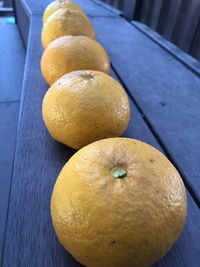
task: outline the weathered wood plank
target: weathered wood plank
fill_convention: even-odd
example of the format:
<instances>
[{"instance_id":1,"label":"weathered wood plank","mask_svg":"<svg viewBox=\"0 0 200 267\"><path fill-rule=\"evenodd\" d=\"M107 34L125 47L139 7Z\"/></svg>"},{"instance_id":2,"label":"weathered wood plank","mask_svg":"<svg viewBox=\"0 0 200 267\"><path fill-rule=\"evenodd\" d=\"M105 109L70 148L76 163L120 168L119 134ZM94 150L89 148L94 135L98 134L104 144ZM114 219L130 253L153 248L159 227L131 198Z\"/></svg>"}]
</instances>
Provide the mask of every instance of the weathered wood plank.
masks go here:
<instances>
[{"instance_id":1,"label":"weathered wood plank","mask_svg":"<svg viewBox=\"0 0 200 267\"><path fill-rule=\"evenodd\" d=\"M49 135L42 121L41 112L42 99L48 87L42 79L39 65L42 52L40 41L41 17L34 17L32 23L27 57L26 74L23 91L23 99L21 109L20 123L18 137L10 202L4 254L3 267L18 266L46 266L51 267L60 266L76 267L81 266L74 261L70 255L65 252L59 244L53 231L49 211L49 207L50 197L55 180L61 168L74 152L74 151L54 141ZM200 215L199 210L188 194L188 213L187 222L184 231L179 240L169 254L156 266L168 266L172 267L183 266L183 267L194 266L199 262L199 255ZM144 120L141 114L131 100L131 106L132 114L130 124L124 136L137 138L147 142L162 150ZM109 22L108 20L104 20L104 25ZM103 38L107 38L107 30ZM127 76L135 72L131 70Z\"/></svg>"},{"instance_id":2,"label":"weathered wood plank","mask_svg":"<svg viewBox=\"0 0 200 267\"><path fill-rule=\"evenodd\" d=\"M121 15L122 13L122 11L110 5L109 5L107 1L95 0L91 0L94 2L96 3L94 4L97 4L103 7L103 8L112 12L112 15ZM109 17L111 15L110 13Z\"/></svg>"},{"instance_id":3,"label":"weathered wood plank","mask_svg":"<svg viewBox=\"0 0 200 267\"><path fill-rule=\"evenodd\" d=\"M25 46L27 46L28 35L29 33L30 21L29 19L30 11L27 7L24 2L15 0L16 13L18 26L20 33L22 37L23 43L24 41Z\"/></svg>"},{"instance_id":4,"label":"weathered wood plank","mask_svg":"<svg viewBox=\"0 0 200 267\"><path fill-rule=\"evenodd\" d=\"M128 19L128 20L132 20L134 18L136 5L137 4L137 0L125 0L124 3L123 13L124 17Z\"/></svg>"},{"instance_id":5,"label":"weathered wood plank","mask_svg":"<svg viewBox=\"0 0 200 267\"><path fill-rule=\"evenodd\" d=\"M198 59L200 62L200 48L199 50L200 44L200 18L198 24L198 25L196 30L194 39L193 40L190 50L191 55Z\"/></svg>"},{"instance_id":6,"label":"weathered wood plank","mask_svg":"<svg viewBox=\"0 0 200 267\"><path fill-rule=\"evenodd\" d=\"M164 36L169 40L171 39L178 14L181 4L182 0L175 0L177 1L171 0L163 0L163 5L162 5L160 17L158 22L157 31Z\"/></svg>"},{"instance_id":7,"label":"weathered wood plank","mask_svg":"<svg viewBox=\"0 0 200 267\"><path fill-rule=\"evenodd\" d=\"M124 1L122 1L118 0L118 8L121 10L123 10L124 6Z\"/></svg>"},{"instance_id":8,"label":"weathered wood plank","mask_svg":"<svg viewBox=\"0 0 200 267\"><path fill-rule=\"evenodd\" d=\"M153 28L154 29L156 29L156 25L157 25L163 0L143 0L141 12L141 15L139 19L141 21L147 25Z\"/></svg>"},{"instance_id":9,"label":"weathered wood plank","mask_svg":"<svg viewBox=\"0 0 200 267\"><path fill-rule=\"evenodd\" d=\"M99 5L97 5L93 2L92 1L78 0L73 1L80 5L87 15L90 16L111 16L116 15L111 12L112 11L107 10ZM32 13L33 14L42 16L42 14L47 5L51 2L53 1L49 0L42 0L44 1L38 0L33 1L31 0L19 0L19 2L25 3L31 11Z\"/></svg>"},{"instance_id":10,"label":"weathered wood plank","mask_svg":"<svg viewBox=\"0 0 200 267\"><path fill-rule=\"evenodd\" d=\"M0 263L2 262L3 246L5 232L9 200L9 196L12 177L12 169L14 153L15 144L17 129L18 121L19 101L14 102L0 103L0 122L1 120L0 128Z\"/></svg>"},{"instance_id":11,"label":"weathered wood plank","mask_svg":"<svg viewBox=\"0 0 200 267\"><path fill-rule=\"evenodd\" d=\"M93 21L97 31L99 39L108 51L113 65L122 79L126 84L130 92L142 109L156 133L166 148L171 157L184 176L186 181L195 193L196 197L200 200L200 166L199 162L200 154L200 141L199 136L200 128L200 124L196 123L200 120L200 110L198 102L200 95L200 79L169 54L149 39L127 22L121 18L116 19L102 18L95 18ZM118 28L113 26L117 24ZM126 51L125 53L119 51Z\"/></svg>"},{"instance_id":12,"label":"weathered wood plank","mask_svg":"<svg viewBox=\"0 0 200 267\"><path fill-rule=\"evenodd\" d=\"M0 129L0 264L2 260L2 252L4 236L5 231L8 208L10 187L11 183L14 152L16 136L18 120L19 103L20 99L23 76L24 63L25 59L25 50L16 25L2 25L0 28L1 35L0 42L1 57L0 62L0 122L1 120Z\"/></svg>"},{"instance_id":13,"label":"weathered wood plank","mask_svg":"<svg viewBox=\"0 0 200 267\"><path fill-rule=\"evenodd\" d=\"M124 5L123 1L117 0L109 0L105 1L102 1L112 6L117 9L122 10L123 8L123 3Z\"/></svg>"},{"instance_id":14,"label":"weathered wood plank","mask_svg":"<svg viewBox=\"0 0 200 267\"><path fill-rule=\"evenodd\" d=\"M145 35L150 39L157 44L163 49L165 50L170 54L177 60L187 67L190 71L200 77L200 62L188 54L183 51L183 50L178 48L178 47L156 32L152 30L151 29L151 28L140 22L132 21L131 23Z\"/></svg>"},{"instance_id":15,"label":"weathered wood plank","mask_svg":"<svg viewBox=\"0 0 200 267\"><path fill-rule=\"evenodd\" d=\"M75 0L76 3L80 5L85 12L89 17L102 16L115 16L117 15L110 10L106 9L100 5L98 5L92 1L79 0Z\"/></svg>"},{"instance_id":16,"label":"weathered wood plank","mask_svg":"<svg viewBox=\"0 0 200 267\"><path fill-rule=\"evenodd\" d=\"M32 30L30 44L28 48L27 63L25 73L25 77L19 129L18 134L18 141L16 151L16 158L14 166L14 174L11 195L11 200L9 209L9 213L15 213L8 217L7 234L5 245L5 249L3 266L54 266L59 265L59 258L64 252L60 246L58 246L56 238L51 239L52 243L48 243L49 238L52 234L50 226L51 220L49 214L49 199L53 184L60 168L68 157L72 155L73 151L64 147L57 143L52 141L47 133L41 118L41 109L42 99L47 87L41 76L39 63L42 51L40 43L40 37L36 23L41 23L41 17L33 21L35 25ZM77 266L71 258L65 257L62 261L63 266ZM11 240L11 235L16 240L13 244L12 253L7 246ZM47 165L53 166L56 160L58 169L54 168L47 172ZM48 148L49 154L46 154L45 148ZM19 236L16 231L20 232ZM20 172L20 176L16 174ZM17 206L21 208L16 209ZM17 175L17 179L14 178Z\"/></svg>"},{"instance_id":17,"label":"weathered wood plank","mask_svg":"<svg viewBox=\"0 0 200 267\"><path fill-rule=\"evenodd\" d=\"M179 11L179 15L176 22L175 27L173 32L172 41L185 51L188 52L190 48L190 46L194 37L195 32L197 27L200 16L200 1L198 0L194 0L190 1L186 0L182 0L182 4L180 9Z\"/></svg>"},{"instance_id":18,"label":"weathered wood plank","mask_svg":"<svg viewBox=\"0 0 200 267\"><path fill-rule=\"evenodd\" d=\"M1 53L0 62L0 102L11 101L15 101L20 99L22 82L23 76L23 71L25 59L25 50L19 34L18 29L16 25L2 25L0 28L1 35L0 42L0 49Z\"/></svg>"},{"instance_id":19,"label":"weathered wood plank","mask_svg":"<svg viewBox=\"0 0 200 267\"><path fill-rule=\"evenodd\" d=\"M158 23L160 18L161 8L162 10L163 2L165 0L157 0L156 2L152 2L152 5L153 7L151 19L150 26L153 30L157 30Z\"/></svg>"},{"instance_id":20,"label":"weathered wood plank","mask_svg":"<svg viewBox=\"0 0 200 267\"><path fill-rule=\"evenodd\" d=\"M140 20L144 23L146 24L149 16L151 16L150 12L149 11L150 4L150 0L144 0L143 2L142 0L142 5L141 16Z\"/></svg>"},{"instance_id":21,"label":"weathered wood plank","mask_svg":"<svg viewBox=\"0 0 200 267\"><path fill-rule=\"evenodd\" d=\"M180 48L194 56L197 54L196 58L198 59L198 49L194 52L195 47L198 47L198 37L197 32L198 28L198 24L200 17L200 4L199 0L190 0L192 1L184 0L140 0L142 1L132 0L134 1L124 0L124 8L123 12L125 17L129 20L138 20L144 23L152 28L162 35L167 39L171 41L175 44ZM117 5L117 1L106 1L111 5ZM197 39L197 44L194 43Z\"/></svg>"},{"instance_id":22,"label":"weathered wood plank","mask_svg":"<svg viewBox=\"0 0 200 267\"><path fill-rule=\"evenodd\" d=\"M151 24L151 23L153 16L153 12L154 6L157 6L157 4L155 0L147 0L143 2L147 4L145 5L147 5L145 11L146 11L146 15L144 12L143 16L145 17L145 23L150 26Z\"/></svg>"}]
</instances>

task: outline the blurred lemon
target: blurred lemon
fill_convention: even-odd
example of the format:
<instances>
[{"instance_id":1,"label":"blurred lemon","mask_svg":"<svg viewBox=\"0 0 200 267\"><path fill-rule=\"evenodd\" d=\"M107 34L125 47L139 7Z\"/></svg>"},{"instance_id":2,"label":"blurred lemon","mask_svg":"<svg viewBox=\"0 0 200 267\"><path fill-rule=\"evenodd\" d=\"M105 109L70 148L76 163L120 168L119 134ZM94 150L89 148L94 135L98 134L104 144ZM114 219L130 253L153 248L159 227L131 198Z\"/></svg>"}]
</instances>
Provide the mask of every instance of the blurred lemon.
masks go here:
<instances>
[{"instance_id":1,"label":"blurred lemon","mask_svg":"<svg viewBox=\"0 0 200 267\"><path fill-rule=\"evenodd\" d=\"M49 16L53 14L53 13L59 9L68 8L74 10L80 11L80 12L84 13L80 6L76 4L71 1L67 0L57 0L52 2L46 7L46 8L43 14L43 23L45 23Z\"/></svg>"},{"instance_id":2,"label":"blurred lemon","mask_svg":"<svg viewBox=\"0 0 200 267\"><path fill-rule=\"evenodd\" d=\"M89 37L93 39L95 39L95 31L90 21L89 20L86 15L79 11L66 8L64 9L59 9L52 14L47 20L44 24L43 27L41 35L42 44L45 49L48 45L50 43L57 38L66 35L73 35L77 36L80 35Z\"/></svg>"}]
</instances>

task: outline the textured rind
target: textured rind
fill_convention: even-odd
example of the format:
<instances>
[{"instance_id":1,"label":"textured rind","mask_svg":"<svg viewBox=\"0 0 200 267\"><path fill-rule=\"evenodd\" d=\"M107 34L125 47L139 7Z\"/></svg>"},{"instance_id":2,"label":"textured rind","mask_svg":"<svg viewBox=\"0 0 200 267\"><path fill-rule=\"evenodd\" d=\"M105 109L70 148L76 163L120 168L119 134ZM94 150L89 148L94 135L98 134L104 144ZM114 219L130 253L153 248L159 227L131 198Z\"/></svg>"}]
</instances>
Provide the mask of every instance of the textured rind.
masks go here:
<instances>
[{"instance_id":1,"label":"textured rind","mask_svg":"<svg viewBox=\"0 0 200 267\"><path fill-rule=\"evenodd\" d=\"M101 72L93 71L76 71L65 75L50 87L45 96L43 102L43 119L51 135L57 140L73 148L77 149L86 145L94 141L108 137L120 136L126 130L130 116L130 108L128 99L126 93L119 83L111 77ZM84 78L89 75L93 78L92 79Z\"/></svg>"},{"instance_id":2,"label":"textured rind","mask_svg":"<svg viewBox=\"0 0 200 267\"><path fill-rule=\"evenodd\" d=\"M70 8L68 9L76 10L83 13L84 14L85 14L79 5L76 4L68 0L62 1L57 0L52 2L46 7L46 8L43 14L43 23L45 23L50 15L51 15L56 11L59 9Z\"/></svg>"},{"instance_id":3,"label":"textured rind","mask_svg":"<svg viewBox=\"0 0 200 267\"><path fill-rule=\"evenodd\" d=\"M43 47L45 48L54 40L62 36L69 35L80 36L78 35L86 36L90 38L95 39L96 34L94 29L91 23L87 17L87 16L83 14L83 12L67 8L63 9L59 9L52 14L43 25L41 36L41 39Z\"/></svg>"},{"instance_id":4,"label":"textured rind","mask_svg":"<svg viewBox=\"0 0 200 267\"><path fill-rule=\"evenodd\" d=\"M110 63L109 58L106 52L102 46L97 42L87 37L83 36L64 36L55 40L47 47L42 56L41 63L41 69L43 76L47 83L51 85L65 74L73 71L80 70L95 70L107 73L109 73L110 69Z\"/></svg>"},{"instance_id":5,"label":"textured rind","mask_svg":"<svg viewBox=\"0 0 200 267\"><path fill-rule=\"evenodd\" d=\"M57 180L52 194L51 205L51 211L54 228L61 243L76 259L86 266L91 267L148 267L164 256L177 239L183 228L186 216L187 203L185 189L181 177L177 171L164 155L154 148L137 140L124 138L113 138L99 141L82 148L69 160L62 170ZM114 179L109 171L116 166L126 167L129 175L123 179Z\"/></svg>"}]
</instances>

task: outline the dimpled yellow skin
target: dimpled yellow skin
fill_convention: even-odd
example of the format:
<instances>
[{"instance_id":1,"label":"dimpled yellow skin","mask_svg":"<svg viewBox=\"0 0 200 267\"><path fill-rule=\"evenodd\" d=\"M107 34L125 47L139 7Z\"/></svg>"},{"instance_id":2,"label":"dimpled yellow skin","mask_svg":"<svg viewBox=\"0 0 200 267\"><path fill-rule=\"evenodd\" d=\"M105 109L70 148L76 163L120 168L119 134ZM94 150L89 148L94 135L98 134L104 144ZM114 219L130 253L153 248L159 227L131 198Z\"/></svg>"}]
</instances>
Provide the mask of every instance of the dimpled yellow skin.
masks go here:
<instances>
[{"instance_id":1,"label":"dimpled yellow skin","mask_svg":"<svg viewBox=\"0 0 200 267\"><path fill-rule=\"evenodd\" d=\"M82 13L78 11L70 9L60 9L56 11L47 19L47 20L44 24L42 29L41 38L42 44L45 49L53 40L65 35L69 35L80 36L78 35L86 36L90 38L95 39L95 31L91 23L87 17Z\"/></svg>"},{"instance_id":2,"label":"dimpled yellow skin","mask_svg":"<svg viewBox=\"0 0 200 267\"><path fill-rule=\"evenodd\" d=\"M47 7L44 12L43 17L43 23L45 23L49 16L53 14L53 13L59 9L69 8L70 9L79 11L83 13L84 15L84 13L80 6L68 0L57 0L52 2L47 6Z\"/></svg>"},{"instance_id":3,"label":"dimpled yellow skin","mask_svg":"<svg viewBox=\"0 0 200 267\"><path fill-rule=\"evenodd\" d=\"M43 76L47 83L51 85L57 80L65 74L73 71L80 70L95 70L107 73L109 73L110 69L110 62L107 54L102 46L97 42L87 37L83 36L63 36L53 41L47 48L44 52L42 56L41 63L41 68Z\"/></svg>"},{"instance_id":4,"label":"dimpled yellow skin","mask_svg":"<svg viewBox=\"0 0 200 267\"><path fill-rule=\"evenodd\" d=\"M55 231L60 242L79 262L88 267L147 267L163 257L180 235L185 222L187 205L185 189L180 175L166 157L153 147L137 140L125 138L111 138L95 142L79 150L66 164L59 175L53 190L51 201L51 214ZM122 179L116 179L111 175L111 171L115 166L126 168L127 176Z\"/></svg>"},{"instance_id":5,"label":"dimpled yellow skin","mask_svg":"<svg viewBox=\"0 0 200 267\"><path fill-rule=\"evenodd\" d=\"M73 148L78 149L92 142L103 138L119 136L124 132L128 124L130 116L130 110L128 98L124 90L118 82L111 77L101 72L93 71L77 71L65 75L50 87L45 96L43 102L43 118L48 130L53 138Z\"/></svg>"}]
</instances>

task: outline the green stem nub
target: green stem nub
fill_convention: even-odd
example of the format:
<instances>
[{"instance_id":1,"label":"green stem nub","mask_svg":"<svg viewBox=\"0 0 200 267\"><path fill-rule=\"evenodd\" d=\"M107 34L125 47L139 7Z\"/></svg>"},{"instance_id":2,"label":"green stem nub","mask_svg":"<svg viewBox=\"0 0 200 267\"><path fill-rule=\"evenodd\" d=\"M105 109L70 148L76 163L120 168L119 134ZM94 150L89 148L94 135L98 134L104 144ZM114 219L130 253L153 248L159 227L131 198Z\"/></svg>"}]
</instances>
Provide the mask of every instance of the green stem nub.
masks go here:
<instances>
[{"instance_id":1,"label":"green stem nub","mask_svg":"<svg viewBox=\"0 0 200 267\"><path fill-rule=\"evenodd\" d=\"M117 179L122 179L126 177L127 176L127 172L124 168L120 167L114 167L111 171L112 176Z\"/></svg>"}]
</instances>

